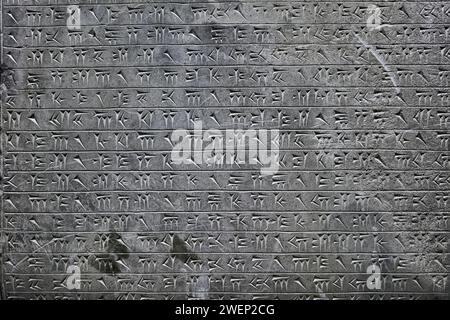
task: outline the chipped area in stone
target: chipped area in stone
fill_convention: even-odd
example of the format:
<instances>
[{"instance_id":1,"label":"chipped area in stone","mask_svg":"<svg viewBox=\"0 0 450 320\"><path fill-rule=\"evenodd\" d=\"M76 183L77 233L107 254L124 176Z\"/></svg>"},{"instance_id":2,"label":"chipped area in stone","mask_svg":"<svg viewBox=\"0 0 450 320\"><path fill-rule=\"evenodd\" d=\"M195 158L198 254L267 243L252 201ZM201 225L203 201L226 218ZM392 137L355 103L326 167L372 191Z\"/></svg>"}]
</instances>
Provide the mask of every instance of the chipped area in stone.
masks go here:
<instances>
[{"instance_id":1,"label":"chipped area in stone","mask_svg":"<svg viewBox=\"0 0 450 320\"><path fill-rule=\"evenodd\" d=\"M450 176L450 1L334 1L244 0L240 1L60 0L1 0L1 188L0 286L3 299L448 299ZM229 137L243 137L242 146L223 153ZM181 141L188 141L189 155L176 158Z\"/></svg>"}]
</instances>

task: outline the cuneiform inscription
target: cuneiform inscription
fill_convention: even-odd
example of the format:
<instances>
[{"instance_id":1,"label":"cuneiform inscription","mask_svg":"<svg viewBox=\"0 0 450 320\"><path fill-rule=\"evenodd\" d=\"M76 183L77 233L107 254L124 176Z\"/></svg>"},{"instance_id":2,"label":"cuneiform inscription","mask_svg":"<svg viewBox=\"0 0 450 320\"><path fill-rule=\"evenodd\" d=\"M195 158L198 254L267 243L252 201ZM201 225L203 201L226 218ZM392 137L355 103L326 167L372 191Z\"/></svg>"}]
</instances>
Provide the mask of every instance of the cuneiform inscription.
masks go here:
<instances>
[{"instance_id":1,"label":"cuneiform inscription","mask_svg":"<svg viewBox=\"0 0 450 320\"><path fill-rule=\"evenodd\" d=\"M2 298L11 299L117 299L229 299L233 298L302 299L448 299L450 187L450 46L450 2L304 1L154 1L2 0L1 84L2 106L1 110L2 148L1 263ZM172 156L178 142L173 139L175 130L185 130L187 155L181 163ZM266 174L260 170L269 147L276 147L277 170ZM231 144L243 157L222 153L232 137ZM259 141L255 144L239 144L247 138ZM374 276L378 277L376 287L367 282ZM268 131L275 132L270 143L265 137Z\"/></svg>"}]
</instances>

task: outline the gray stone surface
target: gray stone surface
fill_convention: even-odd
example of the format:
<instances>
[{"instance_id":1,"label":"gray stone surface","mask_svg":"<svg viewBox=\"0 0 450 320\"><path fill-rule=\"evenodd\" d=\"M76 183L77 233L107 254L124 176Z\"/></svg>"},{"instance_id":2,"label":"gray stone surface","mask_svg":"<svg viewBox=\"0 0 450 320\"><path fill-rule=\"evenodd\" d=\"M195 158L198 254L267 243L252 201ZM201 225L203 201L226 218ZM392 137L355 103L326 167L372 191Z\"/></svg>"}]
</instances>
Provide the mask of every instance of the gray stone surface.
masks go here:
<instances>
[{"instance_id":1,"label":"gray stone surface","mask_svg":"<svg viewBox=\"0 0 450 320\"><path fill-rule=\"evenodd\" d=\"M448 247L450 195L450 88L450 1L272 1L26 0L2 0L1 81L2 176L1 229L1 298L6 299L217 299L221 298L312 299L448 299ZM173 158L174 141L170 137L176 129L187 129L191 135L195 122L202 121L202 133L213 128L224 134L228 130L278 130L279 168L271 174L261 174L261 163L250 163L251 155L242 163L208 164L195 162L177 164Z\"/></svg>"}]
</instances>

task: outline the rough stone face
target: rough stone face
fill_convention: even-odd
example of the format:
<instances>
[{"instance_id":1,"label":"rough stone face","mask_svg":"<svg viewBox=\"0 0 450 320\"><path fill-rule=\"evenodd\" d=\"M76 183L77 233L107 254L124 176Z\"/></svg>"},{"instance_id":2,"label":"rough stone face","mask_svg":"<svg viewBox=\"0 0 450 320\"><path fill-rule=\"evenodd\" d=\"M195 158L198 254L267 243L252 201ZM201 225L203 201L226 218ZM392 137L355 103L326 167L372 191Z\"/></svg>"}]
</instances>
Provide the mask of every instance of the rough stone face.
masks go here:
<instances>
[{"instance_id":1,"label":"rough stone face","mask_svg":"<svg viewBox=\"0 0 450 320\"><path fill-rule=\"evenodd\" d=\"M1 183L1 298L6 299L182 299L257 299L448 299L450 176L450 45L450 1L279 1L21 0L2 0L1 83L2 104ZM188 142L183 150L181 162L174 157L182 141ZM224 148L234 136L238 147Z\"/></svg>"}]
</instances>

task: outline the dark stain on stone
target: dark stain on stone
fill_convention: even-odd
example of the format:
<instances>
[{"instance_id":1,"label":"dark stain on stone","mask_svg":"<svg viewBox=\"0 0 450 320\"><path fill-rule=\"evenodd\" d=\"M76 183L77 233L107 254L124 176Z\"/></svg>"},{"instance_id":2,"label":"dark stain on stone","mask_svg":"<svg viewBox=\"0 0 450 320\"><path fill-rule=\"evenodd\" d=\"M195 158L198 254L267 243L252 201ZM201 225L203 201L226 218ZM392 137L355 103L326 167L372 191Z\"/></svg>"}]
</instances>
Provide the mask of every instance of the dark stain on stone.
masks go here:
<instances>
[{"instance_id":1,"label":"dark stain on stone","mask_svg":"<svg viewBox=\"0 0 450 320\"><path fill-rule=\"evenodd\" d=\"M0 65L0 74L3 78L4 73L9 70L11 69L3 63L3 64Z\"/></svg>"},{"instance_id":2,"label":"dark stain on stone","mask_svg":"<svg viewBox=\"0 0 450 320\"><path fill-rule=\"evenodd\" d=\"M122 240L120 236L116 233L110 233L110 239L108 247L108 252L112 252L117 254L120 257L125 259L129 257L129 255L128 248L124 245Z\"/></svg>"},{"instance_id":3,"label":"dark stain on stone","mask_svg":"<svg viewBox=\"0 0 450 320\"><path fill-rule=\"evenodd\" d=\"M0 65L0 85L1 87L5 86L7 90L15 85L15 82L14 71L9 67L5 64L4 63Z\"/></svg>"},{"instance_id":4,"label":"dark stain on stone","mask_svg":"<svg viewBox=\"0 0 450 320\"><path fill-rule=\"evenodd\" d=\"M120 235L114 232L109 234L109 239L106 250L106 253L97 255L96 261L92 261L91 265L98 270L103 273L111 274L115 274L120 273L120 266L119 261L123 261L129 257L129 253L128 248L124 245Z\"/></svg>"},{"instance_id":5,"label":"dark stain on stone","mask_svg":"<svg viewBox=\"0 0 450 320\"><path fill-rule=\"evenodd\" d=\"M450 268L450 244L447 244L446 249L447 254L444 259L444 264L446 268L447 272L447 278ZM445 284L446 284L445 288L445 292L447 293L446 299L449 300L450 300L450 281L447 280ZM449 227L448 229L447 227L447 232L450 231Z\"/></svg>"},{"instance_id":6,"label":"dark stain on stone","mask_svg":"<svg viewBox=\"0 0 450 320\"><path fill-rule=\"evenodd\" d=\"M198 257L192 252L188 249L185 242L176 235L175 234L173 241L173 245L171 251L171 256L172 256L178 259L184 263L186 263L189 259L194 260L198 259Z\"/></svg>"}]
</instances>

